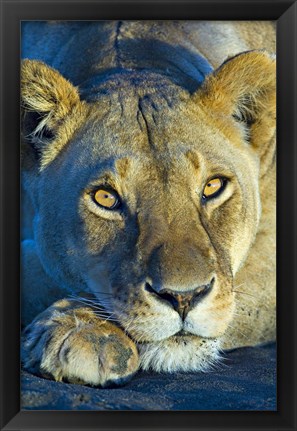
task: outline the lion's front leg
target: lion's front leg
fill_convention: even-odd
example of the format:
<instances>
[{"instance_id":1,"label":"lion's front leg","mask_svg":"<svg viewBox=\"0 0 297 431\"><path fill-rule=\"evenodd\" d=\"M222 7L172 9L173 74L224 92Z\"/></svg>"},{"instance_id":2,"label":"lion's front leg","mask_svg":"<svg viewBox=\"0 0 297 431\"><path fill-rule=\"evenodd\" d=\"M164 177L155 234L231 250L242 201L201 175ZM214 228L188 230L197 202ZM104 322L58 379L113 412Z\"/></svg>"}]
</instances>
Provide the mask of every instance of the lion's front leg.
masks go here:
<instances>
[{"instance_id":1,"label":"lion's front leg","mask_svg":"<svg viewBox=\"0 0 297 431\"><path fill-rule=\"evenodd\" d=\"M111 323L98 317L94 309L88 306L83 306L76 301L66 299L56 302L44 312L37 316L33 322L27 326L23 334L22 347L22 360L25 370L53 378L58 381L66 381L72 383L90 384L96 386L107 386L113 384L121 384L127 381L137 371L139 364L137 348L131 339L126 336L122 330Z\"/></svg>"}]
</instances>

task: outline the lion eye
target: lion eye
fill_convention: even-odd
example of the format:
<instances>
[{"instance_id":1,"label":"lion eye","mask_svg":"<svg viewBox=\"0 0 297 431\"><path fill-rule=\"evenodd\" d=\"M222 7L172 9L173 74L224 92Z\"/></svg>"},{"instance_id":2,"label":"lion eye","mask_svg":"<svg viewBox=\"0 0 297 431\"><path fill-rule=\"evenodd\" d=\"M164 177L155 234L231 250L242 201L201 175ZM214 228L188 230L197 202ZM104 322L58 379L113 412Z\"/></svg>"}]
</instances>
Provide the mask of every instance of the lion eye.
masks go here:
<instances>
[{"instance_id":1,"label":"lion eye","mask_svg":"<svg viewBox=\"0 0 297 431\"><path fill-rule=\"evenodd\" d=\"M102 188L98 188L94 193L94 199L96 203L105 208L110 209L115 209L119 207L120 201L118 196L116 192L111 190L109 190Z\"/></svg>"},{"instance_id":2,"label":"lion eye","mask_svg":"<svg viewBox=\"0 0 297 431\"><path fill-rule=\"evenodd\" d=\"M204 199L216 196L223 188L225 184L225 181L221 178L215 178L208 181L204 188L203 195L203 197Z\"/></svg>"}]
</instances>

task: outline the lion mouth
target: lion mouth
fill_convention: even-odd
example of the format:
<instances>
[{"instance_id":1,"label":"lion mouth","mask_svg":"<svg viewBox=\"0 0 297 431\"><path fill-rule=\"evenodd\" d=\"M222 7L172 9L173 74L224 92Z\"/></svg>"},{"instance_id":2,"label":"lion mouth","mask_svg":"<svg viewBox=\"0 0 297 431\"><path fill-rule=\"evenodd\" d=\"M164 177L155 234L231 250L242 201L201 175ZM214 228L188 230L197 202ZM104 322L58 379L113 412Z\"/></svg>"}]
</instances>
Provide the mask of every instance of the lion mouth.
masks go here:
<instances>
[{"instance_id":1,"label":"lion mouth","mask_svg":"<svg viewBox=\"0 0 297 431\"><path fill-rule=\"evenodd\" d=\"M173 335L174 337L177 336L189 336L194 334L191 334L183 329L182 329Z\"/></svg>"}]
</instances>

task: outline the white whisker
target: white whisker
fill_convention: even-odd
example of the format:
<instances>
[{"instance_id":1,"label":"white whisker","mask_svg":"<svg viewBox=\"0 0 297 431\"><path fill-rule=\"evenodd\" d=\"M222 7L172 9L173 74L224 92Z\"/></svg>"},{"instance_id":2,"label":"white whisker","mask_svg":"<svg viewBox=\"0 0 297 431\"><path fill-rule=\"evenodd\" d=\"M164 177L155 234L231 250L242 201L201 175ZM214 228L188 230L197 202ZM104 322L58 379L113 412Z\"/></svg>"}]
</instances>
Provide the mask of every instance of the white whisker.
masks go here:
<instances>
[{"instance_id":1,"label":"white whisker","mask_svg":"<svg viewBox=\"0 0 297 431\"><path fill-rule=\"evenodd\" d=\"M241 283L241 284L234 286L233 289L236 289L241 287L245 285L245 283Z\"/></svg>"},{"instance_id":2,"label":"white whisker","mask_svg":"<svg viewBox=\"0 0 297 431\"><path fill-rule=\"evenodd\" d=\"M103 301L97 300L92 300L87 298L71 296L69 298L76 301L86 305L88 305L94 308L100 309L104 308L104 305L109 306L113 305L110 303L112 302L101 300Z\"/></svg>"},{"instance_id":3,"label":"white whisker","mask_svg":"<svg viewBox=\"0 0 297 431\"><path fill-rule=\"evenodd\" d=\"M249 293L236 290L231 291L234 293L236 293L246 295L251 297L256 298L256 296Z\"/></svg>"}]
</instances>

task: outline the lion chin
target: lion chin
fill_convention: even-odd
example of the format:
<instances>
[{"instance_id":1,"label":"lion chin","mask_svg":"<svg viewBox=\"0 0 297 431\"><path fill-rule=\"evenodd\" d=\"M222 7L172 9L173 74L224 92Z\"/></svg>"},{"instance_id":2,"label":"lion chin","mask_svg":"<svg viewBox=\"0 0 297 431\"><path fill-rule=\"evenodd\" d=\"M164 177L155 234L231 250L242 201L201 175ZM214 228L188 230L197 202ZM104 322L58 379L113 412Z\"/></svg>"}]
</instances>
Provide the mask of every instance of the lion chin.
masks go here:
<instances>
[{"instance_id":1,"label":"lion chin","mask_svg":"<svg viewBox=\"0 0 297 431\"><path fill-rule=\"evenodd\" d=\"M196 336L188 335L181 336L175 335L163 340L151 343L138 344L141 367L144 370L154 370L160 372L168 372L170 373L182 371L207 371L221 360L220 349L221 343L219 339L207 339Z\"/></svg>"}]
</instances>

